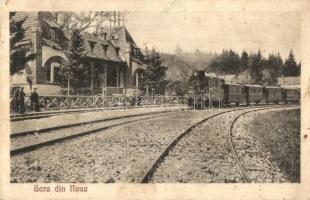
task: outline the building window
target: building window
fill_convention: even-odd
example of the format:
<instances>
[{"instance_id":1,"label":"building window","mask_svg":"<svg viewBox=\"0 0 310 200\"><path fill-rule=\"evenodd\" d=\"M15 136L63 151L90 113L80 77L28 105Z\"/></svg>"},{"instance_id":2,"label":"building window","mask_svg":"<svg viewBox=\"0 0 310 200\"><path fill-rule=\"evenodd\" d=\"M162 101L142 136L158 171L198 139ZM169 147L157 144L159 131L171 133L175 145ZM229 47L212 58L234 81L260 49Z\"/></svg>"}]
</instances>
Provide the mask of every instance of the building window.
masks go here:
<instances>
[{"instance_id":1,"label":"building window","mask_svg":"<svg viewBox=\"0 0 310 200\"><path fill-rule=\"evenodd\" d=\"M89 42L91 49L92 54L94 52L94 48L96 44L96 42L94 41L89 41Z\"/></svg>"},{"instance_id":2,"label":"building window","mask_svg":"<svg viewBox=\"0 0 310 200\"><path fill-rule=\"evenodd\" d=\"M135 78L135 84L136 88L140 88L139 87L142 83L144 76L144 71L138 71L137 73L136 71Z\"/></svg>"},{"instance_id":3,"label":"building window","mask_svg":"<svg viewBox=\"0 0 310 200\"><path fill-rule=\"evenodd\" d=\"M117 70L116 66L112 65L112 66L107 67L107 87L117 87Z\"/></svg>"},{"instance_id":4,"label":"building window","mask_svg":"<svg viewBox=\"0 0 310 200\"><path fill-rule=\"evenodd\" d=\"M119 55L120 48L118 47L115 48L116 54L118 57Z\"/></svg>"},{"instance_id":5,"label":"building window","mask_svg":"<svg viewBox=\"0 0 310 200\"><path fill-rule=\"evenodd\" d=\"M52 83L60 83L61 81L61 77L59 73L61 68L61 66L59 62L51 62L51 63L48 69L47 70L47 81L48 81Z\"/></svg>"},{"instance_id":6,"label":"building window","mask_svg":"<svg viewBox=\"0 0 310 200\"><path fill-rule=\"evenodd\" d=\"M105 56L107 55L107 52L109 45L105 44L102 44L102 46Z\"/></svg>"}]
</instances>

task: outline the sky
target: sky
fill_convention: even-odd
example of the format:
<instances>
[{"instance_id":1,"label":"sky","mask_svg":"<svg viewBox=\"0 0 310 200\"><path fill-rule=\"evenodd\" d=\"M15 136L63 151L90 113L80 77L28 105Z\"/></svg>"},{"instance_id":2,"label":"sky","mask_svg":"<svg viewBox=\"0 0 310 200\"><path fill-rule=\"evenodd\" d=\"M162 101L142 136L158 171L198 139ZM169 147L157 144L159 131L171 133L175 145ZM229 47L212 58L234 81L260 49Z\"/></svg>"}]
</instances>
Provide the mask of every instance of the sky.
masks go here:
<instances>
[{"instance_id":1,"label":"sky","mask_svg":"<svg viewBox=\"0 0 310 200\"><path fill-rule=\"evenodd\" d=\"M246 11L242 12L230 11L205 11L201 9L195 10L177 9L171 10L163 7L163 10L151 11L153 10L129 12L126 17L127 21L126 24L127 28L137 44L143 49L144 46L153 47L162 52L173 53L178 45L183 51L193 51L198 48L204 51L221 53L223 49L232 49L240 53L244 50L248 52L256 52L259 48L265 57L270 53L280 53L283 59L287 57L292 48L298 62L300 58L301 22L300 12L292 11L273 12L269 11Z\"/></svg>"}]
</instances>

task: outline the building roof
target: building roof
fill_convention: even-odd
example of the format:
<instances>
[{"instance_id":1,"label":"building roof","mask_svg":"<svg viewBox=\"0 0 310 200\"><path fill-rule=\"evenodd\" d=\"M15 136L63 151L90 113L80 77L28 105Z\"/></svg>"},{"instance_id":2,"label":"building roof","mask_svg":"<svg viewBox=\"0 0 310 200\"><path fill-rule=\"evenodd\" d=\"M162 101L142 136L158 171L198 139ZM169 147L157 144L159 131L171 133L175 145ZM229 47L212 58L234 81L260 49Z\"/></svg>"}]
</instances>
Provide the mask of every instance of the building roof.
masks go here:
<instances>
[{"instance_id":1,"label":"building roof","mask_svg":"<svg viewBox=\"0 0 310 200\"><path fill-rule=\"evenodd\" d=\"M248 75L246 74L241 74L237 76L235 75L226 75L218 76L218 78L222 79L226 82L224 83L235 83L239 84L248 83L250 79Z\"/></svg>"},{"instance_id":2,"label":"building roof","mask_svg":"<svg viewBox=\"0 0 310 200\"><path fill-rule=\"evenodd\" d=\"M143 62L143 56L144 56L141 50L135 42L133 38L125 26L118 26L116 27L111 27L111 32L108 37L108 38L113 44L118 46L121 50L123 53L128 51L130 52L132 57L134 57L142 62Z\"/></svg>"},{"instance_id":3,"label":"building roof","mask_svg":"<svg viewBox=\"0 0 310 200\"><path fill-rule=\"evenodd\" d=\"M282 85L279 87L286 89L299 89L299 91L301 87L299 86L301 85Z\"/></svg>"},{"instance_id":4,"label":"building roof","mask_svg":"<svg viewBox=\"0 0 310 200\"><path fill-rule=\"evenodd\" d=\"M98 37L93 36L90 34L85 34L84 37L84 43L86 47L86 57L87 57L104 60L108 61L119 62L124 62L117 51L119 51L119 47L116 46L111 43L110 41L97 38ZM105 53L104 48L106 48L106 52ZM93 49L91 45L95 45L93 47Z\"/></svg>"},{"instance_id":5,"label":"building roof","mask_svg":"<svg viewBox=\"0 0 310 200\"><path fill-rule=\"evenodd\" d=\"M60 29L59 25L52 21L45 19L42 20L50 27L53 28Z\"/></svg>"},{"instance_id":6,"label":"building roof","mask_svg":"<svg viewBox=\"0 0 310 200\"><path fill-rule=\"evenodd\" d=\"M300 85L300 77L281 77L277 78L277 81L278 85Z\"/></svg>"},{"instance_id":7,"label":"building roof","mask_svg":"<svg viewBox=\"0 0 310 200\"><path fill-rule=\"evenodd\" d=\"M55 41L44 38L42 40L42 44L53 48L59 50L63 50L63 48L56 42Z\"/></svg>"}]
</instances>

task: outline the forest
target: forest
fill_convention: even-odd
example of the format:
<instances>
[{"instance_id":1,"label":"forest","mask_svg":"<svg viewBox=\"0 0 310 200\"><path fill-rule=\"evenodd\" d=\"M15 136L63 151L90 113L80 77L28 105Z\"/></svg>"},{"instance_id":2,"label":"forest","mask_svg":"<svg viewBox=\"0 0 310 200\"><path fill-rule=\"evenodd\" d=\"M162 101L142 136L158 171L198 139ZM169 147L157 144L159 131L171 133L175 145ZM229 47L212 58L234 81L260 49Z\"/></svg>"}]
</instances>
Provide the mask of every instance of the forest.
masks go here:
<instances>
[{"instance_id":1,"label":"forest","mask_svg":"<svg viewBox=\"0 0 310 200\"><path fill-rule=\"evenodd\" d=\"M232 75L241 76L246 75L250 77L247 83L249 84L272 85L277 85L277 78L282 76L287 77L296 77L300 76L301 70L301 62L297 62L293 51L291 50L287 58L283 59L279 53L275 54L270 54L266 57L263 56L261 50L259 50L255 53L244 51L239 55L236 51L230 50L224 50L220 53L205 52L197 49L193 52L185 52L178 46L173 54L161 53L162 64L168 67L167 77L170 82L169 87L176 91L178 94L182 94L186 92L188 86L187 82L193 71L194 70L204 70L209 73L215 73L217 76L222 75Z\"/></svg>"}]
</instances>

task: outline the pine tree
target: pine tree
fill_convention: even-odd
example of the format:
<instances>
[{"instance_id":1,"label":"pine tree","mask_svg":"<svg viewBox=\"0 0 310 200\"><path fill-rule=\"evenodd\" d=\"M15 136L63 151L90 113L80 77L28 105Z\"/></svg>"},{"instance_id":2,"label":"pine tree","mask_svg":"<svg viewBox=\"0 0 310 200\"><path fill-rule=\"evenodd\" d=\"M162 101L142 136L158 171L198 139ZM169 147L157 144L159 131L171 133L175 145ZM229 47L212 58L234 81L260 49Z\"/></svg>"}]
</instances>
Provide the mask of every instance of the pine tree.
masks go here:
<instances>
[{"instance_id":1,"label":"pine tree","mask_svg":"<svg viewBox=\"0 0 310 200\"><path fill-rule=\"evenodd\" d=\"M175 55L178 56L182 56L183 55L183 51L179 45L178 44L175 50Z\"/></svg>"},{"instance_id":2,"label":"pine tree","mask_svg":"<svg viewBox=\"0 0 310 200\"><path fill-rule=\"evenodd\" d=\"M295 60L295 58L292 50L291 50L288 57L285 62L283 71L283 75L286 76L300 76L300 69Z\"/></svg>"},{"instance_id":3,"label":"pine tree","mask_svg":"<svg viewBox=\"0 0 310 200\"><path fill-rule=\"evenodd\" d=\"M249 62L249 56L247 52L245 51L243 51L241 56L240 65L241 72L246 70L247 68L248 70Z\"/></svg>"},{"instance_id":4,"label":"pine tree","mask_svg":"<svg viewBox=\"0 0 310 200\"><path fill-rule=\"evenodd\" d=\"M232 50L229 50L228 55L227 61L228 69L227 68L228 72L228 73L236 75L239 75L241 71L240 62L240 58L238 54Z\"/></svg>"},{"instance_id":5,"label":"pine tree","mask_svg":"<svg viewBox=\"0 0 310 200\"><path fill-rule=\"evenodd\" d=\"M240 58L238 54L232 50L226 51L228 50L223 50L221 54L213 59L213 60L210 65L210 69L215 72L219 72L221 74L233 74L237 75L242 71L241 68L241 63Z\"/></svg>"},{"instance_id":6,"label":"pine tree","mask_svg":"<svg viewBox=\"0 0 310 200\"><path fill-rule=\"evenodd\" d=\"M260 49L256 54L254 54L250 55L249 67L250 71L250 72L252 83L257 84L262 84L263 78L263 72L262 74L263 66L263 61Z\"/></svg>"},{"instance_id":7,"label":"pine tree","mask_svg":"<svg viewBox=\"0 0 310 200\"><path fill-rule=\"evenodd\" d=\"M298 71L297 72L299 77L301 74L301 63L300 61L297 67Z\"/></svg>"},{"instance_id":8,"label":"pine tree","mask_svg":"<svg viewBox=\"0 0 310 200\"><path fill-rule=\"evenodd\" d=\"M32 47L30 41L26 41L25 38L25 29L22 24L26 21L26 18L22 19L18 21L14 19L16 12L10 12L9 16L10 20L10 75L12 75L26 68L28 62L36 58L36 54L31 52ZM27 81L29 84L31 89L32 81L32 76L29 72L27 75Z\"/></svg>"},{"instance_id":9,"label":"pine tree","mask_svg":"<svg viewBox=\"0 0 310 200\"><path fill-rule=\"evenodd\" d=\"M141 90L145 91L147 85L150 90L154 89L155 94L163 94L165 93L165 89L168 83L166 79L166 77L167 67L163 66L160 58L159 53L154 50L150 53L150 54L146 59L147 66L146 69L145 74L142 80L142 83L140 87Z\"/></svg>"},{"instance_id":10,"label":"pine tree","mask_svg":"<svg viewBox=\"0 0 310 200\"><path fill-rule=\"evenodd\" d=\"M69 44L69 48L66 54L67 59L67 63L62 67L60 72L61 74L64 79L64 83L68 81L70 81L70 86L72 86L75 90L76 92L78 88L88 87L89 82L88 78L89 74L89 70L86 65L86 63L84 57L86 49L84 45L84 40L78 29L72 30L71 37Z\"/></svg>"},{"instance_id":11,"label":"pine tree","mask_svg":"<svg viewBox=\"0 0 310 200\"><path fill-rule=\"evenodd\" d=\"M271 54L269 56L267 62L267 69L269 73L269 77L267 77L265 78L265 82L269 85L276 85L277 83L277 79L280 75L281 77L281 70L283 67L283 61L279 53L277 55Z\"/></svg>"}]
</instances>

